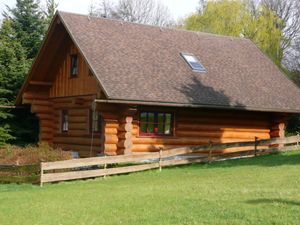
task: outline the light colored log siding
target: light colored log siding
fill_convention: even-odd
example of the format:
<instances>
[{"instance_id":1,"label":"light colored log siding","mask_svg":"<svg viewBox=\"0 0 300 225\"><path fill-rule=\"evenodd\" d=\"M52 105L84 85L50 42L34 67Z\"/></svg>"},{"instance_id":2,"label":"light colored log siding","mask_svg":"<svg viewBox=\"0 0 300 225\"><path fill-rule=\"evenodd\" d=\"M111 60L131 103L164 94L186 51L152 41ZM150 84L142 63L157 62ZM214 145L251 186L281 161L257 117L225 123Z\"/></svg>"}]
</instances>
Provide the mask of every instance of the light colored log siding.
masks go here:
<instances>
[{"instance_id":1,"label":"light colored log siding","mask_svg":"<svg viewBox=\"0 0 300 225\"><path fill-rule=\"evenodd\" d=\"M271 130L272 125L275 125L275 130L279 129L277 124L273 122L274 116L269 113L247 112L242 111L210 110L178 109L180 110L174 110L175 118L174 137L139 137L139 131L138 114L134 119L133 123L132 140L133 144L132 153L158 151L160 147L166 149L189 145L197 145L208 144L209 142L216 143L223 143L245 141L253 141L257 137L260 139L267 139L271 137L270 133L274 134L273 130ZM242 148L234 148L221 151L223 152L228 152L244 150L243 146ZM159 109L159 111L163 111L163 109ZM275 133L272 137L276 137ZM153 108L149 110L156 110Z\"/></svg>"}]
</instances>

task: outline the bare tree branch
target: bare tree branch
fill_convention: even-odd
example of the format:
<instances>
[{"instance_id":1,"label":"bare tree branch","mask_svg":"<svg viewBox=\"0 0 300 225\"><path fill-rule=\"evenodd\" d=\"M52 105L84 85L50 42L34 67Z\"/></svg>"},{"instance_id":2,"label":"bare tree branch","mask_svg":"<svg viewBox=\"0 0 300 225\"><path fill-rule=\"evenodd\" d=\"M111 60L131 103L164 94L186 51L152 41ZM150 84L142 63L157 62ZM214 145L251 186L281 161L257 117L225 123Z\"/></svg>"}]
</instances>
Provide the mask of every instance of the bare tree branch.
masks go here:
<instances>
[{"instance_id":1,"label":"bare tree branch","mask_svg":"<svg viewBox=\"0 0 300 225\"><path fill-rule=\"evenodd\" d=\"M108 0L100 0L97 5L90 5L90 15L101 17L117 19L126 21L152 25L163 26L171 26L174 22L167 7L156 0L119 0L117 4L113 4Z\"/></svg>"}]
</instances>

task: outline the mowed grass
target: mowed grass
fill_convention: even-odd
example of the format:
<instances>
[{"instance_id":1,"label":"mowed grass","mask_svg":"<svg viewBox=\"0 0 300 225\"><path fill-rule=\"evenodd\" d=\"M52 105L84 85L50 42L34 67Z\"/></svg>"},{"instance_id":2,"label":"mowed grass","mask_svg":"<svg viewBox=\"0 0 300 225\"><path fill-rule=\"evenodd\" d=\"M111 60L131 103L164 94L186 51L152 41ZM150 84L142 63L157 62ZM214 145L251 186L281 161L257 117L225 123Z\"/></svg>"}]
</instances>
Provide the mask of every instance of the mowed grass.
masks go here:
<instances>
[{"instance_id":1,"label":"mowed grass","mask_svg":"<svg viewBox=\"0 0 300 225\"><path fill-rule=\"evenodd\" d=\"M46 185L42 188L31 185L0 185L0 225L31 224L67 225L72 224L80 225L103 224L147 224L151 225L158 224L240 224L300 224L300 152L294 152L248 159L241 159L202 165L198 164L180 167L167 168L160 172L156 170L125 175L89 180Z\"/></svg>"}]
</instances>

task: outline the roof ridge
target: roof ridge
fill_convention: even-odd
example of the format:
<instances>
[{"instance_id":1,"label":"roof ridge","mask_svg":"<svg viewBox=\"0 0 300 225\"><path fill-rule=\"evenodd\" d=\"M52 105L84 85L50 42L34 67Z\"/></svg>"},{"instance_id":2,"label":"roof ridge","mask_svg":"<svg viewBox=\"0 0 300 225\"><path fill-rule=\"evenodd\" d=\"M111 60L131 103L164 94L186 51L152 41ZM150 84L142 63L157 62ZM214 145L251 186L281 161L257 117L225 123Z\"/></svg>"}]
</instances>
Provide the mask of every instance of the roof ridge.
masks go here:
<instances>
[{"instance_id":1,"label":"roof ridge","mask_svg":"<svg viewBox=\"0 0 300 225\"><path fill-rule=\"evenodd\" d=\"M80 16L84 17L97 19L102 20L110 21L119 23L123 23L140 26L151 27L157 29L167 30L174 31L189 33L192 33L197 35L201 34L202 35L206 35L216 37L224 38L229 39L246 40L249 38L241 37L237 37L224 35L211 33L198 31L188 30L171 27L165 27L147 24L145 24L134 22L119 20L120 19L109 18L99 17L85 14L70 12L58 10L57 12L60 14L68 14Z\"/></svg>"}]
</instances>

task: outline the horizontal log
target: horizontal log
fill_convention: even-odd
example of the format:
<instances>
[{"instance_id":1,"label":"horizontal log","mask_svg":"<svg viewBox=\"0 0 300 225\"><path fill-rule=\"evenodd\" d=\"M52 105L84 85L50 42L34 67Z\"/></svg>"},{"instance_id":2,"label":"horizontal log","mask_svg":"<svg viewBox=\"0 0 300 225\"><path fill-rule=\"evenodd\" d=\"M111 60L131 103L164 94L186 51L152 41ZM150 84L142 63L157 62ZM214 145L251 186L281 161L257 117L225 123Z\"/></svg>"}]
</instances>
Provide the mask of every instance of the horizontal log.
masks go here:
<instances>
[{"instance_id":1,"label":"horizontal log","mask_svg":"<svg viewBox=\"0 0 300 225\"><path fill-rule=\"evenodd\" d=\"M69 130L88 130L88 127L86 123L69 123Z\"/></svg>"},{"instance_id":2,"label":"horizontal log","mask_svg":"<svg viewBox=\"0 0 300 225\"><path fill-rule=\"evenodd\" d=\"M201 137L226 138L240 138L253 139L256 137L258 137L260 139L266 139L270 138L270 134L268 133L262 133L260 132L256 133L252 132L248 132L242 131L244 132L240 132L234 131L236 132L230 131L192 131L194 130L189 131L185 131L177 130L176 132L176 136L181 137Z\"/></svg>"},{"instance_id":3,"label":"horizontal log","mask_svg":"<svg viewBox=\"0 0 300 225\"><path fill-rule=\"evenodd\" d=\"M215 130L226 131L247 131L252 132L250 131L257 132L261 132L263 133L268 132L271 130L267 127L269 126L264 126L246 125L242 125L238 126L231 124L224 125L214 124L195 124L181 123L177 123L177 129L184 131L182 130L190 131L188 130L207 131Z\"/></svg>"},{"instance_id":4,"label":"horizontal log","mask_svg":"<svg viewBox=\"0 0 300 225\"><path fill-rule=\"evenodd\" d=\"M34 99L32 102L33 105L44 106L52 107L52 103L49 99L41 100Z\"/></svg>"},{"instance_id":5,"label":"horizontal log","mask_svg":"<svg viewBox=\"0 0 300 225\"><path fill-rule=\"evenodd\" d=\"M178 124L178 125L177 129L183 131L188 131L192 130L197 131L219 131L226 132L224 131L233 132L248 132L263 133L267 133L271 130L267 127L263 127L245 126L240 126L228 125L228 126L208 124L192 124L194 125L186 124Z\"/></svg>"},{"instance_id":6,"label":"horizontal log","mask_svg":"<svg viewBox=\"0 0 300 225\"><path fill-rule=\"evenodd\" d=\"M40 123L40 128L45 127L49 128L53 128L54 126L54 124L52 120L40 120L39 125Z\"/></svg>"},{"instance_id":7,"label":"horizontal log","mask_svg":"<svg viewBox=\"0 0 300 225\"><path fill-rule=\"evenodd\" d=\"M56 133L54 134L54 138L59 137L70 137L75 138L79 137L82 138L86 138L91 139L92 137L92 135L88 133L82 133L84 134L76 133L77 131L72 131L72 134L71 131L67 132L69 133ZM103 138L101 134L94 134L93 137L95 139L99 139L99 140ZM83 131L78 131L78 132L82 132Z\"/></svg>"},{"instance_id":8,"label":"horizontal log","mask_svg":"<svg viewBox=\"0 0 300 225\"><path fill-rule=\"evenodd\" d=\"M104 132L105 130L105 134L112 135L117 135L118 131L117 128L113 128L105 127Z\"/></svg>"},{"instance_id":9,"label":"horizontal log","mask_svg":"<svg viewBox=\"0 0 300 225\"><path fill-rule=\"evenodd\" d=\"M91 138L75 137L56 137L53 139L55 143L62 144L84 145L90 146L92 142L92 140ZM95 138L93 140L93 145L96 146L100 146L102 142L101 139Z\"/></svg>"},{"instance_id":10,"label":"horizontal log","mask_svg":"<svg viewBox=\"0 0 300 225\"><path fill-rule=\"evenodd\" d=\"M84 102L81 104L76 104L72 102L70 103L55 103L53 104L53 108L58 109L67 109L71 110L78 109L86 108L87 109L91 109L91 103L89 102Z\"/></svg>"},{"instance_id":11,"label":"horizontal log","mask_svg":"<svg viewBox=\"0 0 300 225\"><path fill-rule=\"evenodd\" d=\"M116 121L116 123L109 121L110 122L106 121L105 122L105 128L118 128L119 126L119 125Z\"/></svg>"},{"instance_id":12,"label":"horizontal log","mask_svg":"<svg viewBox=\"0 0 300 225\"><path fill-rule=\"evenodd\" d=\"M104 145L105 152L116 152L117 150L118 149L116 144L104 144Z\"/></svg>"},{"instance_id":13,"label":"horizontal log","mask_svg":"<svg viewBox=\"0 0 300 225\"><path fill-rule=\"evenodd\" d=\"M89 110L87 109L83 109L79 108L81 109L72 109L68 111L68 115L71 116L88 116ZM60 113L60 110L58 110L58 113Z\"/></svg>"},{"instance_id":14,"label":"horizontal log","mask_svg":"<svg viewBox=\"0 0 300 225\"><path fill-rule=\"evenodd\" d=\"M72 102L75 97L60 97L58 98L51 98L51 101L59 103L68 103ZM93 102L94 98L95 100L95 95L89 95L85 96L81 96L80 98L85 100L83 101Z\"/></svg>"},{"instance_id":15,"label":"horizontal log","mask_svg":"<svg viewBox=\"0 0 300 225\"><path fill-rule=\"evenodd\" d=\"M157 138L139 137L135 137L137 138L132 138L133 145L138 144L158 145L160 144L165 145L192 145L203 144L211 142L216 143L222 143L235 142L246 141L250 139L240 138L214 138L198 137L194 137L188 138L190 137L178 138Z\"/></svg>"},{"instance_id":16,"label":"horizontal log","mask_svg":"<svg viewBox=\"0 0 300 225\"><path fill-rule=\"evenodd\" d=\"M78 159L68 160L53 162L42 163L42 166L43 170L65 169L83 167L97 165L111 164L122 163L138 163L144 160L149 160L156 159L159 157L159 153L147 153L149 154L137 155L128 155L109 157L97 157L82 159Z\"/></svg>"},{"instance_id":17,"label":"horizontal log","mask_svg":"<svg viewBox=\"0 0 300 225\"><path fill-rule=\"evenodd\" d=\"M39 136L39 141L41 142L45 141L46 142L52 142L53 136L52 134L48 133L40 133Z\"/></svg>"},{"instance_id":18,"label":"horizontal log","mask_svg":"<svg viewBox=\"0 0 300 225\"><path fill-rule=\"evenodd\" d=\"M109 112L100 112L100 113L103 119L104 118L106 120L115 120L117 121L119 117L118 111L113 111Z\"/></svg>"},{"instance_id":19,"label":"horizontal log","mask_svg":"<svg viewBox=\"0 0 300 225\"><path fill-rule=\"evenodd\" d=\"M138 129L133 128L133 130L131 132L132 136L138 136L139 132L138 133Z\"/></svg>"},{"instance_id":20,"label":"horizontal log","mask_svg":"<svg viewBox=\"0 0 300 225\"><path fill-rule=\"evenodd\" d=\"M84 123L88 126L90 124L87 124L88 120L87 116L70 116L69 119L69 123Z\"/></svg>"},{"instance_id":21,"label":"horizontal log","mask_svg":"<svg viewBox=\"0 0 300 225\"><path fill-rule=\"evenodd\" d=\"M105 138L105 144L117 144L119 140L117 136L115 135L107 135L106 133Z\"/></svg>"},{"instance_id":22,"label":"horizontal log","mask_svg":"<svg viewBox=\"0 0 300 225\"><path fill-rule=\"evenodd\" d=\"M35 105L31 105L31 112L34 113L49 114L53 113L52 112L52 108L48 106Z\"/></svg>"},{"instance_id":23,"label":"horizontal log","mask_svg":"<svg viewBox=\"0 0 300 225\"><path fill-rule=\"evenodd\" d=\"M257 115L256 116L254 112L250 112L250 114L245 114L235 111L228 111L227 113L223 111L218 110L214 110L216 111L201 113L202 112L194 113L185 113L181 112L176 114L177 119L180 121L189 121L191 122L193 120L197 121L201 121L203 119L215 119L220 120L218 119L227 120L235 120L244 121L242 120L249 121L270 121L270 118L268 114L266 114L262 115L262 114Z\"/></svg>"},{"instance_id":24,"label":"horizontal log","mask_svg":"<svg viewBox=\"0 0 300 225\"><path fill-rule=\"evenodd\" d=\"M41 100L48 99L50 98L46 95L43 95L39 93L40 94L34 93L26 92L24 93L23 94L23 98L32 99L36 99Z\"/></svg>"},{"instance_id":25,"label":"horizontal log","mask_svg":"<svg viewBox=\"0 0 300 225\"><path fill-rule=\"evenodd\" d=\"M52 133L53 131L53 127L40 127L40 132L43 133Z\"/></svg>"},{"instance_id":26,"label":"horizontal log","mask_svg":"<svg viewBox=\"0 0 300 225\"><path fill-rule=\"evenodd\" d=\"M48 114L39 113L35 115L41 120L52 120L50 121L54 120L54 117L52 113Z\"/></svg>"},{"instance_id":27,"label":"horizontal log","mask_svg":"<svg viewBox=\"0 0 300 225\"><path fill-rule=\"evenodd\" d=\"M208 117L213 118L211 117L218 118L227 118L231 119L232 118L236 118L246 120L244 119L255 120L260 120L258 119L268 120L270 116L268 113L254 112L240 111L236 111L230 110L232 111L226 110L203 110L205 109L198 110L194 110L188 109L190 110L183 109L185 110L179 110L178 114L177 112L177 116L180 120L180 118L191 118Z\"/></svg>"},{"instance_id":28,"label":"horizontal log","mask_svg":"<svg viewBox=\"0 0 300 225\"><path fill-rule=\"evenodd\" d=\"M69 130L68 133L61 133L57 131L60 129L60 125L58 125L58 129L56 131L55 136L61 137L60 136L66 137L64 136L73 137L91 137L91 134L86 130ZM95 133L94 136L97 136Z\"/></svg>"},{"instance_id":29,"label":"horizontal log","mask_svg":"<svg viewBox=\"0 0 300 225\"><path fill-rule=\"evenodd\" d=\"M61 173L44 174L41 179L42 184L43 183L48 182L61 181L78 179L96 177L108 175L120 174L125 173L142 171L157 168L159 167L158 163L154 163L150 164L140 165L135 166L123 167L118 168L102 169L97 170L77 171Z\"/></svg>"}]
</instances>

